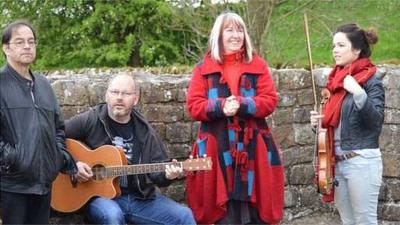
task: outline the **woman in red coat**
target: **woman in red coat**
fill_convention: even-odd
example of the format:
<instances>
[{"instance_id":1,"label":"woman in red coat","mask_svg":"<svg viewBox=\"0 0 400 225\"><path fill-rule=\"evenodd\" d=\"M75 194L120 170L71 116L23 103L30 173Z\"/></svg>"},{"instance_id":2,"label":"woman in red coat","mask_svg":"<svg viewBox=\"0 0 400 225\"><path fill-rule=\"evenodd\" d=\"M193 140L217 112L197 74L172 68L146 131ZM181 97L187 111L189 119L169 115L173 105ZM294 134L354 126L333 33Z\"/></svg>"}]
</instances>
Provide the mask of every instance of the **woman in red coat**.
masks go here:
<instances>
[{"instance_id":1,"label":"woman in red coat","mask_svg":"<svg viewBox=\"0 0 400 225\"><path fill-rule=\"evenodd\" d=\"M275 144L265 118L274 112L278 99L275 87L265 61L259 56L253 52L251 41L242 18L235 13L225 12L218 16L212 29L209 40L209 49L202 60L194 69L187 96L187 107L189 112L194 119L201 122L197 138L192 151L192 156L211 156L213 163L213 171L190 173L187 178L187 187L188 203L194 213L196 221L202 224L207 223L228 224L267 223L271 224L278 223L282 219L284 182L282 161L279 150Z\"/></svg>"}]
</instances>

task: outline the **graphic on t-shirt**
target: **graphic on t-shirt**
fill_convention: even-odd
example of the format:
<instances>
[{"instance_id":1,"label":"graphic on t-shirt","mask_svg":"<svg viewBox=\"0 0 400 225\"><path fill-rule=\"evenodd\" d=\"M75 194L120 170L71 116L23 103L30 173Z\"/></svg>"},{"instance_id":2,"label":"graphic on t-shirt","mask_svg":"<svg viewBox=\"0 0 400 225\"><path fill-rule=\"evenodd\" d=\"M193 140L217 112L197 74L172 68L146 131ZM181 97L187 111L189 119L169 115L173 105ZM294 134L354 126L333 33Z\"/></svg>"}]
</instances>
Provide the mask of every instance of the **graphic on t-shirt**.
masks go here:
<instances>
[{"instance_id":1,"label":"graphic on t-shirt","mask_svg":"<svg viewBox=\"0 0 400 225\"><path fill-rule=\"evenodd\" d=\"M112 141L112 143L116 146L120 147L123 149L127 159L130 161L132 160L133 154L133 149L134 145L133 140L133 135L130 135L132 136L128 139L125 139L119 136L115 136Z\"/></svg>"}]
</instances>

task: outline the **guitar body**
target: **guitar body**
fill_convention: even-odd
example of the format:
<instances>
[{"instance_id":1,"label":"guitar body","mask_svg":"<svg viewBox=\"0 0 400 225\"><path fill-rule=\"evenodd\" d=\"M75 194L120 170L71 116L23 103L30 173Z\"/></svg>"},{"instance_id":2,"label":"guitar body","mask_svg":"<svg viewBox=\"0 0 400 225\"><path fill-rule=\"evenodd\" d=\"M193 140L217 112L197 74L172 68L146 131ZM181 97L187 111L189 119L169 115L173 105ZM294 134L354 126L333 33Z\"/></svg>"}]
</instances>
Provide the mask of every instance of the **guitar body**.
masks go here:
<instances>
[{"instance_id":1,"label":"guitar body","mask_svg":"<svg viewBox=\"0 0 400 225\"><path fill-rule=\"evenodd\" d=\"M120 190L118 180L114 177L99 179L94 178L90 181L81 183L77 182L75 186L72 184L70 176L60 173L57 177L52 186L52 192L51 207L56 210L62 212L72 212L77 210L84 206L93 196L101 196L110 199L120 194ZM117 166L126 165L127 161L122 150L114 146L109 145L105 145L93 150L91 150L81 143L72 139L67 139L66 144L68 152L73 156L76 161L81 161L86 163L93 169L111 166Z\"/></svg>"}]
</instances>

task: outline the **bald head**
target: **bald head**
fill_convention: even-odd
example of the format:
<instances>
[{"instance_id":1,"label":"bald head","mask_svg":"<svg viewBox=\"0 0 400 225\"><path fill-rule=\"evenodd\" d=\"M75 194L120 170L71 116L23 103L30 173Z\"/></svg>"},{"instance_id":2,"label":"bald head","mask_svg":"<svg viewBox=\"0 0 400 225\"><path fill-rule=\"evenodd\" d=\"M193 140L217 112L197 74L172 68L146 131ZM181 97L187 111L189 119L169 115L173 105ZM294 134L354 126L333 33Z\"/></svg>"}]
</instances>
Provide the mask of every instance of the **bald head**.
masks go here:
<instances>
[{"instance_id":1,"label":"bald head","mask_svg":"<svg viewBox=\"0 0 400 225\"><path fill-rule=\"evenodd\" d=\"M119 86L119 84L123 84L123 83L133 89L129 90L133 92L135 91L135 82L133 78L133 76L126 74L119 74L114 76L109 80L108 85L108 89L112 88L116 86Z\"/></svg>"}]
</instances>

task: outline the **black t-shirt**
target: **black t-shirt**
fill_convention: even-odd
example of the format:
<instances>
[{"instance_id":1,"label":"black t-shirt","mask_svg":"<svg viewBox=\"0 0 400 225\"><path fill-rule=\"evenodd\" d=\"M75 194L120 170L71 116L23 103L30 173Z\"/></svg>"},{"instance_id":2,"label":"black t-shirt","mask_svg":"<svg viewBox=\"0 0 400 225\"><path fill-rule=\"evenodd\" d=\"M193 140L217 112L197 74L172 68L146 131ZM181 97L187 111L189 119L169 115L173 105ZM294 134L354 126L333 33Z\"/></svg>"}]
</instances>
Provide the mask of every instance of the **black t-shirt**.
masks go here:
<instances>
[{"instance_id":1,"label":"black t-shirt","mask_svg":"<svg viewBox=\"0 0 400 225\"><path fill-rule=\"evenodd\" d=\"M137 164L139 159L139 151L137 148L136 137L134 131L134 124L132 119L128 123L124 124L119 123L115 121L109 117L107 117L108 119L109 130L111 134L112 138L111 143L115 146L121 147L124 151L125 155L128 160L129 164Z\"/></svg>"},{"instance_id":2,"label":"black t-shirt","mask_svg":"<svg viewBox=\"0 0 400 225\"><path fill-rule=\"evenodd\" d=\"M128 161L128 164L137 164L139 161L140 153L138 147L136 138L134 130L134 124L132 119L127 124L122 124L115 121L108 116L107 115L109 131L112 137L111 141L113 145L122 148ZM124 177L120 177L120 187L124 188L128 187L128 180L126 176L122 176ZM135 182L133 182L134 186L133 190L137 190L137 186Z\"/></svg>"}]
</instances>

